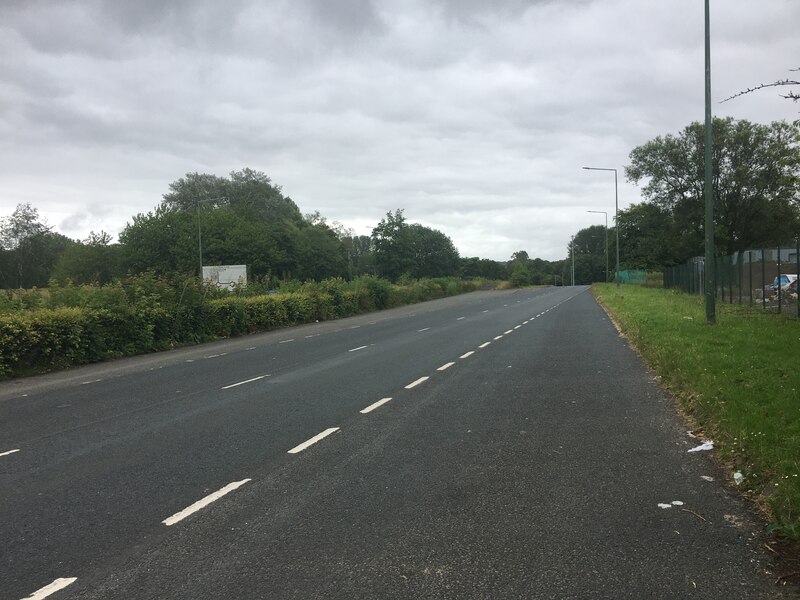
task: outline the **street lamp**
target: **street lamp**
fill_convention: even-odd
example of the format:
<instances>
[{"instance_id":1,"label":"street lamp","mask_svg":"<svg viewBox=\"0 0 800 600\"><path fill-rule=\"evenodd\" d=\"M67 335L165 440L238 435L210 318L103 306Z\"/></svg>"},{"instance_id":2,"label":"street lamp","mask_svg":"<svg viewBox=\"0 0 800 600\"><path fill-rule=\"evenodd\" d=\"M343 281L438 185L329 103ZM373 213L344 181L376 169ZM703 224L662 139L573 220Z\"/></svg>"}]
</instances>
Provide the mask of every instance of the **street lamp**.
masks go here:
<instances>
[{"instance_id":1,"label":"street lamp","mask_svg":"<svg viewBox=\"0 0 800 600\"><path fill-rule=\"evenodd\" d=\"M574 286L575 284L575 262L574 239L574 234L571 239L570 248L570 252L572 260L571 273L571 285Z\"/></svg>"},{"instance_id":2,"label":"street lamp","mask_svg":"<svg viewBox=\"0 0 800 600\"><path fill-rule=\"evenodd\" d=\"M620 279L619 274L620 270L619 255L619 234L618 211L618 190L617 169L611 168L600 168L583 166L583 170L609 171L614 173L615 183L615 222L616 244L616 255L615 280L618 288L620 285Z\"/></svg>"},{"instance_id":3,"label":"street lamp","mask_svg":"<svg viewBox=\"0 0 800 600\"><path fill-rule=\"evenodd\" d=\"M203 279L203 268L202 245L200 210L200 202L210 202L214 201L227 200L227 197L222 197L210 198L199 200L201 199L196 199L197 218L198 230L198 248L199 254L200 276L201 282Z\"/></svg>"},{"instance_id":4,"label":"street lamp","mask_svg":"<svg viewBox=\"0 0 800 600\"><path fill-rule=\"evenodd\" d=\"M605 236L606 268L606 282L610 281L609 280L609 265L608 242L607 215L608 213L605 211L587 210L587 212L592 213L605 214Z\"/></svg>"}]
</instances>

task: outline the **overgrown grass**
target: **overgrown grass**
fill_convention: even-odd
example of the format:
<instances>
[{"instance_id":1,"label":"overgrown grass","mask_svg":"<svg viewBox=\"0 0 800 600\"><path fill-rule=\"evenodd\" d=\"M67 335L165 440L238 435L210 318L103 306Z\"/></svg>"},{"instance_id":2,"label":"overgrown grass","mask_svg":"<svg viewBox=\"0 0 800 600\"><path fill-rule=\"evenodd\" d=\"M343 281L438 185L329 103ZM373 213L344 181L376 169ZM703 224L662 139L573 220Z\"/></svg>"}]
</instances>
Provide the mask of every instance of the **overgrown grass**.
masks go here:
<instances>
[{"instance_id":1,"label":"overgrown grass","mask_svg":"<svg viewBox=\"0 0 800 600\"><path fill-rule=\"evenodd\" d=\"M613 284L594 285L594 294L610 311L626 334L715 445L722 459L746 478L740 486L758 502L763 499L775 522L771 527L800 542L800 321L724 304L717 304L717 325L706 324L703 298L668 290L625 286L617 290Z\"/></svg>"}]
</instances>

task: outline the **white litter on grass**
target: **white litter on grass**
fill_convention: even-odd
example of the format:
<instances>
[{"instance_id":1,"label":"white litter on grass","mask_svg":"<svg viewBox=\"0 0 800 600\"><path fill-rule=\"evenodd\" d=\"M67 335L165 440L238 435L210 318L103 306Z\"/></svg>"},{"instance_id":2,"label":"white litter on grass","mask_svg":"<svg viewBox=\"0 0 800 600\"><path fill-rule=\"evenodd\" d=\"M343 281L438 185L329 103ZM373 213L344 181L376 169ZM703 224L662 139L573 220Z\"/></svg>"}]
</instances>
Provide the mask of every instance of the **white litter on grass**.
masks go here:
<instances>
[{"instance_id":1,"label":"white litter on grass","mask_svg":"<svg viewBox=\"0 0 800 600\"><path fill-rule=\"evenodd\" d=\"M704 475L699 476L705 481L709 482L713 482L714 480L714 478L710 476Z\"/></svg>"},{"instance_id":2,"label":"white litter on grass","mask_svg":"<svg viewBox=\"0 0 800 600\"><path fill-rule=\"evenodd\" d=\"M671 504L675 506L682 506L685 504L681 501L675 500L674 502L673 500Z\"/></svg>"},{"instance_id":3,"label":"white litter on grass","mask_svg":"<svg viewBox=\"0 0 800 600\"><path fill-rule=\"evenodd\" d=\"M658 507L664 509L668 509L672 508L672 505L670 504L662 503L658 503Z\"/></svg>"},{"instance_id":4,"label":"white litter on grass","mask_svg":"<svg viewBox=\"0 0 800 600\"><path fill-rule=\"evenodd\" d=\"M738 471L733 474L733 478L736 485L740 485L743 481L744 478L742 473Z\"/></svg>"},{"instance_id":5,"label":"white litter on grass","mask_svg":"<svg viewBox=\"0 0 800 600\"><path fill-rule=\"evenodd\" d=\"M700 445L690 449L686 452L712 451L714 447L713 441L707 441Z\"/></svg>"}]
</instances>

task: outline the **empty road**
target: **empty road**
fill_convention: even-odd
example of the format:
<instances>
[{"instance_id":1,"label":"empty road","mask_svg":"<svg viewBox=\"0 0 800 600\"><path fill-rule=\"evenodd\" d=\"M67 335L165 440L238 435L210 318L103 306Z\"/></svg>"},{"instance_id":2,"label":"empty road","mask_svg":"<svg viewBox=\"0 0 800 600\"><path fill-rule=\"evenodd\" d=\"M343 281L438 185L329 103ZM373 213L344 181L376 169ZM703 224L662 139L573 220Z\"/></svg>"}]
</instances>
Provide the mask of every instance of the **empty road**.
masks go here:
<instances>
[{"instance_id":1,"label":"empty road","mask_svg":"<svg viewBox=\"0 0 800 600\"><path fill-rule=\"evenodd\" d=\"M780 597L747 506L729 488L709 452L687 452L700 443L675 414L673 405L585 287L480 292L336 321L313 324L0 384L0 599L423 598L718 598L727 600Z\"/></svg>"}]
</instances>

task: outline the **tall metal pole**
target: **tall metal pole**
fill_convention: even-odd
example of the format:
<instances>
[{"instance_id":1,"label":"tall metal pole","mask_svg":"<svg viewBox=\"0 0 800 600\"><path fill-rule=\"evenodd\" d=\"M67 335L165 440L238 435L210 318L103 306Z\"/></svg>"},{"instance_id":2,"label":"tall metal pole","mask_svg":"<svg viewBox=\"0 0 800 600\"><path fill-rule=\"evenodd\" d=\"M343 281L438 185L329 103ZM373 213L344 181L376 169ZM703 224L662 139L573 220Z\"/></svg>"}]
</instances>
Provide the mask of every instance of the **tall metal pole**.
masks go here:
<instances>
[{"instance_id":1,"label":"tall metal pole","mask_svg":"<svg viewBox=\"0 0 800 600\"><path fill-rule=\"evenodd\" d=\"M618 288L620 285L620 277L619 240L618 208L618 184L617 169L613 168L600 168L583 166L583 170L609 171L613 171L615 180L615 224L616 246L616 263L615 280Z\"/></svg>"},{"instance_id":2,"label":"tall metal pole","mask_svg":"<svg viewBox=\"0 0 800 600\"><path fill-rule=\"evenodd\" d=\"M197 213L198 235L199 263L200 271L199 275L202 281L203 275L203 270L202 247L201 227L200 216L200 201L198 200L196 201Z\"/></svg>"},{"instance_id":3,"label":"tall metal pole","mask_svg":"<svg viewBox=\"0 0 800 600\"><path fill-rule=\"evenodd\" d=\"M716 285L713 264L715 254L714 243L713 181L712 148L711 81L710 32L710 17L709 0L705 0L705 210L705 306L707 323L714 324L716 320L715 309L715 301Z\"/></svg>"},{"instance_id":4,"label":"tall metal pole","mask_svg":"<svg viewBox=\"0 0 800 600\"><path fill-rule=\"evenodd\" d=\"M574 286L575 284L575 259L574 240L574 236L573 234L571 241L570 247L570 251L572 259L571 278L571 285Z\"/></svg>"},{"instance_id":5,"label":"tall metal pole","mask_svg":"<svg viewBox=\"0 0 800 600\"><path fill-rule=\"evenodd\" d=\"M608 213L606 211L602 211L588 210L587 212L593 213L604 214L605 218L605 244L606 266L606 282L610 281L609 280L609 252L608 239L607 216Z\"/></svg>"}]
</instances>

